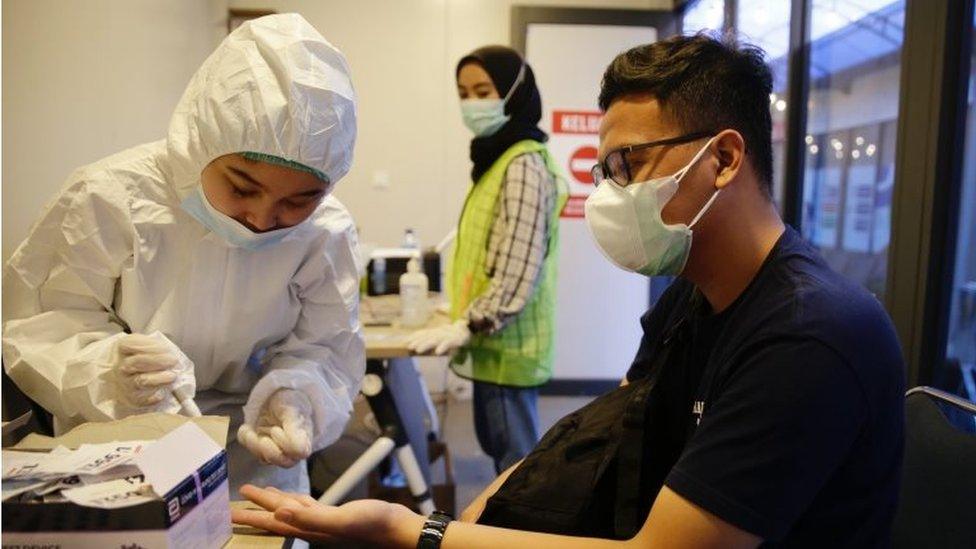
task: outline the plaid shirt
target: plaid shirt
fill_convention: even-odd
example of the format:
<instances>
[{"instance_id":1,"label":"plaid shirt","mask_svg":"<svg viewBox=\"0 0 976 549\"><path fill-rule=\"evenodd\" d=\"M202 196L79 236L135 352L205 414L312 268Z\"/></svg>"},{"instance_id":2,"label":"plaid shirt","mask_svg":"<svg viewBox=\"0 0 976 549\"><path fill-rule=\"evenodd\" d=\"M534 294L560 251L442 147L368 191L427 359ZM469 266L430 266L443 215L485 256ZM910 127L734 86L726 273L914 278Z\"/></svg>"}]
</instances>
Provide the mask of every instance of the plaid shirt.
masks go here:
<instances>
[{"instance_id":1,"label":"plaid shirt","mask_svg":"<svg viewBox=\"0 0 976 549\"><path fill-rule=\"evenodd\" d=\"M474 332L492 334L507 326L522 310L531 299L539 283L539 275L548 252L549 228L554 221L552 213L557 194L555 177L548 171L543 156L538 153L528 153L516 157L507 167L502 194L495 206L495 219L491 229L486 258L486 268L491 279L490 288L472 302L467 312L470 327Z\"/></svg>"}]
</instances>

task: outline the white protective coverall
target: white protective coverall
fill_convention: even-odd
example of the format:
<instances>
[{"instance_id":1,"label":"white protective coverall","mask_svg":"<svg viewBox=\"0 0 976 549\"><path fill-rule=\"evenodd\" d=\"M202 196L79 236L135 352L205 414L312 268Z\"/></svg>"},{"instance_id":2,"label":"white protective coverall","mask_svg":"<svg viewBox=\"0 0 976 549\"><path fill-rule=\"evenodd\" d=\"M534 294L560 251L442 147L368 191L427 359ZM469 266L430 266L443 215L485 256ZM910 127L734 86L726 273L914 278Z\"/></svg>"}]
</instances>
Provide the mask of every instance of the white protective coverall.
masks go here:
<instances>
[{"instance_id":1,"label":"white protective coverall","mask_svg":"<svg viewBox=\"0 0 976 549\"><path fill-rule=\"evenodd\" d=\"M355 98L345 57L296 13L258 18L239 27L210 55L188 85L171 120L166 139L132 148L75 171L6 265L3 278L3 360L8 374L25 393L53 413L59 433L82 422L114 419L131 413L111 382L118 359L116 341L126 333L163 334L194 362L196 401L204 413L231 416L228 450L232 490L247 482L306 492L309 486L304 461L289 470L261 463L235 440L241 420L253 424L264 401L279 388L304 391L313 405L313 451L335 442L347 421L365 368L364 342L358 319L358 283L355 226L348 212L335 198L326 197L310 217L278 243L254 251L232 246L181 210L180 201L198 187L204 166L222 155L250 150L283 158L323 171L333 183L349 171L356 133ZM170 396L156 409L177 414L181 406ZM177 381L192 388L194 379Z\"/></svg>"}]
</instances>

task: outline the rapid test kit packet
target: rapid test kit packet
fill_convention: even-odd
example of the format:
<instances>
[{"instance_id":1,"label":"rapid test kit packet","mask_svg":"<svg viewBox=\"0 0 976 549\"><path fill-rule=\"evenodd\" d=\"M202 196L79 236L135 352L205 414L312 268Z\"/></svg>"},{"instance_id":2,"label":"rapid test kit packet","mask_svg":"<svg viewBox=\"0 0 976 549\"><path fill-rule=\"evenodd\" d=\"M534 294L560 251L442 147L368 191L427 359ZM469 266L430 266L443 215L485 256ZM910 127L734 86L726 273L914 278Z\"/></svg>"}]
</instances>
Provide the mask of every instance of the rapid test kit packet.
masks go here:
<instances>
[{"instance_id":1,"label":"rapid test kit packet","mask_svg":"<svg viewBox=\"0 0 976 549\"><path fill-rule=\"evenodd\" d=\"M207 417L192 420L154 413L107 424L86 424L60 438L35 437L3 451L2 549L139 547L145 549L206 549L223 547L231 536L227 456L225 449L227 418Z\"/></svg>"}]
</instances>

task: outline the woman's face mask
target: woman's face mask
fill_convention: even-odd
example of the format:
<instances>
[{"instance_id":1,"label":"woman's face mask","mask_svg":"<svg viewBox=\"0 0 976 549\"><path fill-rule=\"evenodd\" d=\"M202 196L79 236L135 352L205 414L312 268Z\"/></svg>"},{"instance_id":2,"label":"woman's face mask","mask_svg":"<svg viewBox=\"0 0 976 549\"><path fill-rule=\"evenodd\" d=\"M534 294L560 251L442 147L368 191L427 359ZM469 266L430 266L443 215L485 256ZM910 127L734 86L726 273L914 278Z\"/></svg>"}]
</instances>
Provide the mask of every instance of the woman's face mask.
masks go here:
<instances>
[{"instance_id":1,"label":"woman's face mask","mask_svg":"<svg viewBox=\"0 0 976 549\"><path fill-rule=\"evenodd\" d=\"M589 228L601 252L614 264L622 269L650 276L681 274L690 254L692 242L692 229L712 205L719 193L718 188L689 224L665 224L661 216L665 206L677 192L680 181L703 155L715 138L711 138L685 166L674 174L641 182L635 182L623 187L609 179L603 181L585 202L585 217Z\"/></svg>"},{"instance_id":2,"label":"woman's face mask","mask_svg":"<svg viewBox=\"0 0 976 549\"><path fill-rule=\"evenodd\" d=\"M485 137L495 134L510 119L510 115L504 113L508 101L524 78L525 66L523 62L513 84L504 98L478 98L479 86L483 88L490 86L493 94L497 96L497 92L485 70L476 64L470 64L463 67L459 79L459 88L462 87L460 80L465 79L479 79L471 87L473 92L462 92L470 97L461 99L461 111L464 124L478 137Z\"/></svg>"}]
</instances>

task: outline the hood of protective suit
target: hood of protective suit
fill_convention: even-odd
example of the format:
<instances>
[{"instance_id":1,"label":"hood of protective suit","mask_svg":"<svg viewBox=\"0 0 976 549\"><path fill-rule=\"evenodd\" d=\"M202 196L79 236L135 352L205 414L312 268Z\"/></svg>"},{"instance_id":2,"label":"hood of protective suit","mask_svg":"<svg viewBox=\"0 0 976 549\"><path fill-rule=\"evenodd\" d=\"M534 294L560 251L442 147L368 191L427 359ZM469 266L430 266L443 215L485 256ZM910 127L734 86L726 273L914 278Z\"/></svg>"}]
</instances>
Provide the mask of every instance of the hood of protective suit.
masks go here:
<instances>
[{"instance_id":1,"label":"hood of protective suit","mask_svg":"<svg viewBox=\"0 0 976 549\"><path fill-rule=\"evenodd\" d=\"M179 197L184 198L200 183L201 170L213 160L226 154L251 151L275 156L322 171L333 184L347 173L351 165L356 134L356 106L349 68L343 54L326 40L299 14L277 14L252 20L235 29L206 60L193 77L179 102L170 123L166 141L168 161L164 167Z\"/></svg>"}]
</instances>

